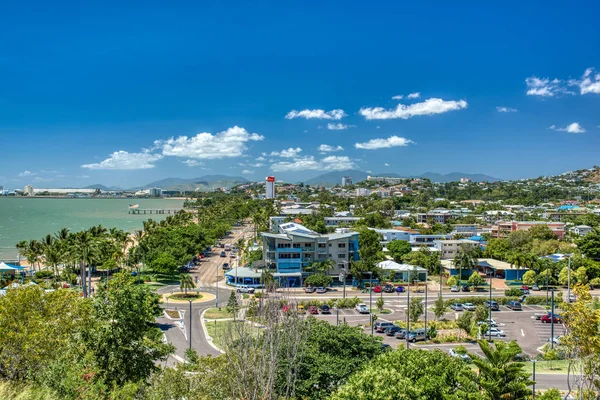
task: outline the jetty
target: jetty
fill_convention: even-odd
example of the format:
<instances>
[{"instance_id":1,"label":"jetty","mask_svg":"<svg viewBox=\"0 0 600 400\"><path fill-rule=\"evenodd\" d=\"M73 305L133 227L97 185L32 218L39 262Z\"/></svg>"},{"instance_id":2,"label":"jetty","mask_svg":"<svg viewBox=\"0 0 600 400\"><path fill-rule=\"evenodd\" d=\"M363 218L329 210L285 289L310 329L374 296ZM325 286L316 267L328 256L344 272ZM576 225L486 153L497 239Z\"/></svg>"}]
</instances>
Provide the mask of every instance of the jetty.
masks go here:
<instances>
[{"instance_id":1,"label":"jetty","mask_svg":"<svg viewBox=\"0 0 600 400\"><path fill-rule=\"evenodd\" d=\"M137 214L135 215L144 214L175 214L180 211L184 209L182 208L147 208L149 209L143 208L134 208L130 207L128 210L129 215L130 214Z\"/></svg>"}]
</instances>

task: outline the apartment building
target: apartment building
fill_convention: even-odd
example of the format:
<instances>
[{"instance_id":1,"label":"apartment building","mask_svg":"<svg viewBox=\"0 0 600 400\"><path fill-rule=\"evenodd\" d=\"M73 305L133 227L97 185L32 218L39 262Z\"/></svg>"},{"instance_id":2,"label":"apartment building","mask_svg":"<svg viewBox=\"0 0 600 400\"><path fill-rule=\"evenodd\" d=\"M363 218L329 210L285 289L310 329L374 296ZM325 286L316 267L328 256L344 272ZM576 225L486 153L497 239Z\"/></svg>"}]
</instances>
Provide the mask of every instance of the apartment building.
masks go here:
<instances>
[{"instance_id":1,"label":"apartment building","mask_svg":"<svg viewBox=\"0 0 600 400\"><path fill-rule=\"evenodd\" d=\"M571 232L579 236L584 236L594 230L591 226L583 225L578 225L571 228L570 229Z\"/></svg>"},{"instance_id":2,"label":"apartment building","mask_svg":"<svg viewBox=\"0 0 600 400\"><path fill-rule=\"evenodd\" d=\"M367 176L367 180L370 181L385 183L393 184L394 185L403 183L406 179L406 178L391 177L371 176Z\"/></svg>"},{"instance_id":3,"label":"apartment building","mask_svg":"<svg viewBox=\"0 0 600 400\"><path fill-rule=\"evenodd\" d=\"M341 225L351 226L359 220L361 219L360 217L346 216L334 216L332 217L324 217L325 225L328 227L337 227Z\"/></svg>"},{"instance_id":4,"label":"apartment building","mask_svg":"<svg viewBox=\"0 0 600 400\"><path fill-rule=\"evenodd\" d=\"M477 224L453 224L453 234L469 235L470 236L477 235L480 231L479 225Z\"/></svg>"},{"instance_id":5,"label":"apartment building","mask_svg":"<svg viewBox=\"0 0 600 400\"><path fill-rule=\"evenodd\" d=\"M497 221L499 222L491 227L491 236L497 238L506 237L509 233L517 231L528 230L534 226L545 225L549 227L556 236L560 239L564 238L565 234L565 224L561 222L532 221L531 221Z\"/></svg>"},{"instance_id":6,"label":"apartment building","mask_svg":"<svg viewBox=\"0 0 600 400\"><path fill-rule=\"evenodd\" d=\"M261 233L263 256L266 267L274 271L274 275L283 287L302 287L303 278L311 273L305 270L314 262L334 261L336 267L326 273L333 276L338 276L344 269L348 270L350 261L359 259L358 250L358 232L348 231L323 235L309 229L297 223L290 222L279 225L279 233Z\"/></svg>"},{"instance_id":7,"label":"apartment building","mask_svg":"<svg viewBox=\"0 0 600 400\"><path fill-rule=\"evenodd\" d=\"M437 223L444 224L451 220L454 216L449 210L445 209L435 209L425 213L420 213L416 214L418 223L427 223L431 221Z\"/></svg>"},{"instance_id":8,"label":"apartment building","mask_svg":"<svg viewBox=\"0 0 600 400\"><path fill-rule=\"evenodd\" d=\"M441 257L443 259L454 259L457 255L459 251L462 246L466 246L472 248L479 246L479 242L470 240L434 240L434 248L440 251Z\"/></svg>"},{"instance_id":9,"label":"apartment building","mask_svg":"<svg viewBox=\"0 0 600 400\"><path fill-rule=\"evenodd\" d=\"M437 240L446 240L451 238L451 235L435 234L428 235L420 234L411 234L409 239L409 243L414 247L419 247L424 246L428 247L433 248L435 247L434 242Z\"/></svg>"}]
</instances>

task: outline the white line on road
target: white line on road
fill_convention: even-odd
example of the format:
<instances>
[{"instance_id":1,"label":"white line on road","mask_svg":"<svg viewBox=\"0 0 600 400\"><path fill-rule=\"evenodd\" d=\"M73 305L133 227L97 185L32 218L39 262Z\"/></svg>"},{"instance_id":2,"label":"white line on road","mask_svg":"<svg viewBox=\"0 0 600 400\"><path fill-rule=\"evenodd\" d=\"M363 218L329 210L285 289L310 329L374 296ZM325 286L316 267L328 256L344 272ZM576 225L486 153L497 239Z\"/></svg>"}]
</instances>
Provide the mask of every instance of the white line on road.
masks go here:
<instances>
[{"instance_id":1,"label":"white line on road","mask_svg":"<svg viewBox=\"0 0 600 400\"><path fill-rule=\"evenodd\" d=\"M525 335L524 331L523 330L522 328L521 330L521 334L523 338Z\"/></svg>"}]
</instances>

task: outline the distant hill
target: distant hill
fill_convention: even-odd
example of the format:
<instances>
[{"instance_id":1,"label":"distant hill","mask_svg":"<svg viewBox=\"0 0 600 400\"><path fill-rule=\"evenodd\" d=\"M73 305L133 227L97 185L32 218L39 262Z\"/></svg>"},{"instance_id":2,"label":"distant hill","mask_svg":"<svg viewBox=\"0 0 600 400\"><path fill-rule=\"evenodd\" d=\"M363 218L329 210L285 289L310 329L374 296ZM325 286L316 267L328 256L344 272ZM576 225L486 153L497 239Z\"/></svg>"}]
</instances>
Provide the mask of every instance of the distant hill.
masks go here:
<instances>
[{"instance_id":1,"label":"distant hill","mask_svg":"<svg viewBox=\"0 0 600 400\"><path fill-rule=\"evenodd\" d=\"M323 174L313 178L304 181L304 184L311 185L329 186L333 186L336 184L341 184L341 181L344 176L348 176L352 177L353 182L358 182L367 179L368 173L356 170L347 170L343 171L335 171Z\"/></svg>"},{"instance_id":2,"label":"distant hill","mask_svg":"<svg viewBox=\"0 0 600 400\"><path fill-rule=\"evenodd\" d=\"M177 190L192 191L198 189L201 191L209 191L218 188L225 187L229 188L239 184L249 182L246 178L240 177L232 177L224 175L208 175L200 177L186 179L184 178L167 178L152 182L140 187L134 188L136 190L149 189L147 188L157 187L166 190Z\"/></svg>"},{"instance_id":3,"label":"distant hill","mask_svg":"<svg viewBox=\"0 0 600 400\"><path fill-rule=\"evenodd\" d=\"M448 182L458 181L462 178L468 178L476 182L482 181L493 182L499 181L500 179L483 174L472 174L456 172L445 174L432 173L430 172L419 175L406 176L395 173L368 173L356 170L347 170L343 171L335 171L323 174L305 181L303 183L310 185L333 186L337 184L341 184L342 177L347 176L352 177L354 183L366 180L368 175L375 176L381 176L399 178L422 178L429 179L433 182L443 183Z\"/></svg>"},{"instance_id":4,"label":"distant hill","mask_svg":"<svg viewBox=\"0 0 600 400\"><path fill-rule=\"evenodd\" d=\"M102 191L118 190L117 189L117 187L112 186L110 187L100 184L95 184L84 187L83 189L98 189Z\"/></svg>"}]
</instances>

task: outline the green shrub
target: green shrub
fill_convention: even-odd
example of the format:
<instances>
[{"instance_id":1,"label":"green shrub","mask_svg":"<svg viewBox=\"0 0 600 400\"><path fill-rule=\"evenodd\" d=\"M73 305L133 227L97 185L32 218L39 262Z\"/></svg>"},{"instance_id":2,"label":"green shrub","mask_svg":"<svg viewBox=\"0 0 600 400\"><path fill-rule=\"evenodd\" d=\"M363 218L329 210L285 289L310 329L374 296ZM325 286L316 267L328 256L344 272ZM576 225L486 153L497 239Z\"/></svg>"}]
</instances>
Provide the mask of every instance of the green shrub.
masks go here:
<instances>
[{"instance_id":1,"label":"green shrub","mask_svg":"<svg viewBox=\"0 0 600 400\"><path fill-rule=\"evenodd\" d=\"M44 279L53 278L54 276L54 275L53 271L49 270L45 270L37 271L35 274L35 278L38 279Z\"/></svg>"},{"instance_id":2,"label":"green shrub","mask_svg":"<svg viewBox=\"0 0 600 400\"><path fill-rule=\"evenodd\" d=\"M505 291L505 296L521 296L523 293L521 289L519 288L511 288L506 290Z\"/></svg>"}]
</instances>

